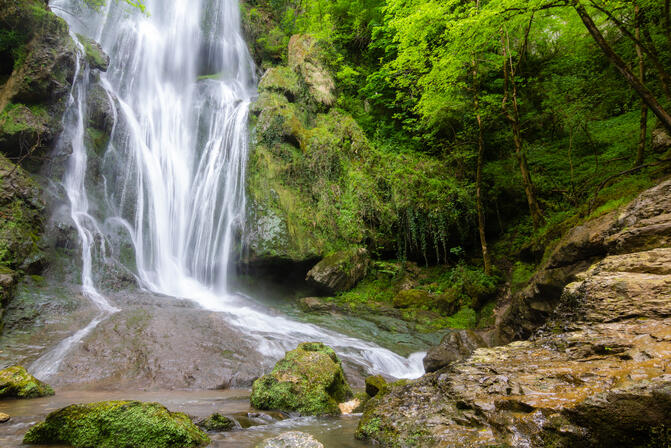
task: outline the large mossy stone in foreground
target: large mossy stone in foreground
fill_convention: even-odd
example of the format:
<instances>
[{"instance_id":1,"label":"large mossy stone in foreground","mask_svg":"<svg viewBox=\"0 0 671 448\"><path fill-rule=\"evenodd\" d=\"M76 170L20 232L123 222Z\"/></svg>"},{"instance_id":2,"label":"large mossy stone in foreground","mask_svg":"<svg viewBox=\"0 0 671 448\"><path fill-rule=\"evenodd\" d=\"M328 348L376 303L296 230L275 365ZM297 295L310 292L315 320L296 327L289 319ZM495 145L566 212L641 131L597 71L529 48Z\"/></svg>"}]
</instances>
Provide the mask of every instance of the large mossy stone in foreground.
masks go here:
<instances>
[{"instance_id":1,"label":"large mossy stone in foreground","mask_svg":"<svg viewBox=\"0 0 671 448\"><path fill-rule=\"evenodd\" d=\"M136 401L109 401L96 403L71 405L48 415L45 421L31 428L24 438L23 443L30 444L67 444L77 448L180 448L195 447L207 445L210 441L207 435L195 426L188 416L182 413L171 412L159 403L148 403Z\"/></svg>"},{"instance_id":2,"label":"large mossy stone in foreground","mask_svg":"<svg viewBox=\"0 0 671 448\"><path fill-rule=\"evenodd\" d=\"M0 371L0 399L5 398L35 398L54 395L53 389L47 384L42 382L31 375L22 366L13 366Z\"/></svg>"},{"instance_id":3,"label":"large mossy stone in foreground","mask_svg":"<svg viewBox=\"0 0 671 448\"><path fill-rule=\"evenodd\" d=\"M315 415L340 414L338 403L344 402L352 397L352 392L347 382L339 359L333 349L321 343L301 343L297 349L288 352L283 359L278 362L270 373L256 380L253 385L252 393L250 398L252 406L258 409L276 409L289 412L297 412L304 415Z\"/></svg>"}]
</instances>

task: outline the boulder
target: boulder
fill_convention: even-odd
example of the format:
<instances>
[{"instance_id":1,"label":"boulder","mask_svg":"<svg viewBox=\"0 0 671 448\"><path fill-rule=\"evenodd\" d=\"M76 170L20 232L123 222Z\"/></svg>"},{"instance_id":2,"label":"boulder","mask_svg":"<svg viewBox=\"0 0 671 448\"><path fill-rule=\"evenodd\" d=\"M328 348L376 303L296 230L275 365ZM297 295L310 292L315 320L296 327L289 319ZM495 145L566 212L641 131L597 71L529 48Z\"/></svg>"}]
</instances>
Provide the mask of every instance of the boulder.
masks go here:
<instances>
[{"instance_id":1,"label":"boulder","mask_svg":"<svg viewBox=\"0 0 671 448\"><path fill-rule=\"evenodd\" d=\"M671 376L668 371L671 342L671 248L665 247L646 251L608 256L574 277L578 280L566 286L557 307L532 339L492 348L478 348L466 359L454 361L439 371L429 373L417 380L399 382L389 385L387 393L374 398L367 404L356 434L358 438L372 440L384 447L403 446L447 447L526 446L578 447L611 446L666 446L671 419Z\"/></svg>"},{"instance_id":2,"label":"boulder","mask_svg":"<svg viewBox=\"0 0 671 448\"><path fill-rule=\"evenodd\" d=\"M307 273L306 280L317 287L331 294L348 290L354 287L360 280L364 278L368 270L370 263L370 257L366 248L354 248L341 251L326 257L319 262Z\"/></svg>"},{"instance_id":3,"label":"boulder","mask_svg":"<svg viewBox=\"0 0 671 448\"><path fill-rule=\"evenodd\" d=\"M256 445L256 448L325 448L321 443L311 435L303 432L295 431L281 433L279 436L267 439Z\"/></svg>"},{"instance_id":4,"label":"boulder","mask_svg":"<svg viewBox=\"0 0 671 448\"><path fill-rule=\"evenodd\" d=\"M671 136L668 130L660 126L653 129L652 134L652 150L658 152L662 152L670 148L671 148Z\"/></svg>"},{"instance_id":5,"label":"boulder","mask_svg":"<svg viewBox=\"0 0 671 448\"><path fill-rule=\"evenodd\" d=\"M341 414L338 404L346 401L352 397L352 392L348 384L339 359L334 351L322 343L313 342L300 344L297 349L288 352L282 360L278 361L271 372L256 380L253 384L250 400L253 407L263 410L274 409L289 412L297 412L304 415L312 415Z\"/></svg>"},{"instance_id":6,"label":"boulder","mask_svg":"<svg viewBox=\"0 0 671 448\"><path fill-rule=\"evenodd\" d=\"M234 421L231 419L218 413L215 413L200 421L196 425L207 431L219 432L223 432L230 431L235 428L236 425Z\"/></svg>"},{"instance_id":7,"label":"boulder","mask_svg":"<svg viewBox=\"0 0 671 448\"><path fill-rule=\"evenodd\" d=\"M332 106L335 101L335 83L331 75L324 65L324 58L320 43L317 39L309 35L293 35L289 41L288 54L288 64L294 71L300 74L315 102L325 106Z\"/></svg>"},{"instance_id":8,"label":"boulder","mask_svg":"<svg viewBox=\"0 0 671 448\"><path fill-rule=\"evenodd\" d=\"M485 340L478 334L471 330L460 330L451 332L445 335L440 344L429 349L423 361L424 367L426 372L434 372L448 365L453 362L463 360L467 358L478 348L487 346Z\"/></svg>"},{"instance_id":9,"label":"boulder","mask_svg":"<svg viewBox=\"0 0 671 448\"><path fill-rule=\"evenodd\" d=\"M0 399L5 398L35 398L54 395L53 389L48 385L37 379L31 375L22 367L17 365L5 369L0 371Z\"/></svg>"},{"instance_id":10,"label":"boulder","mask_svg":"<svg viewBox=\"0 0 671 448\"><path fill-rule=\"evenodd\" d=\"M0 424L8 422L11 418L8 414L0 412Z\"/></svg>"},{"instance_id":11,"label":"boulder","mask_svg":"<svg viewBox=\"0 0 671 448\"><path fill-rule=\"evenodd\" d=\"M148 403L136 401L110 401L96 403L71 405L49 414L44 422L32 427L24 437L23 444L66 444L78 448L118 448L122 447L145 448L180 448L204 446L211 442L206 434L196 427L187 415L169 411L159 403Z\"/></svg>"}]
</instances>

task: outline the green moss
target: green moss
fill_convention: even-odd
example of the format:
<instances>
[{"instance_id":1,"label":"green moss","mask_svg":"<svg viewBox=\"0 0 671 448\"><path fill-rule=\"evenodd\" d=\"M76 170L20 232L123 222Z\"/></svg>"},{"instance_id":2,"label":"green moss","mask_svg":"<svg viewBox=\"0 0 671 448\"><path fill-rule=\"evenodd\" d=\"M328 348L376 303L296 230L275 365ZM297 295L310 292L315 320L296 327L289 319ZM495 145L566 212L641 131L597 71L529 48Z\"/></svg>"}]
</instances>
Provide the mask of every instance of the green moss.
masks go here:
<instances>
[{"instance_id":1,"label":"green moss","mask_svg":"<svg viewBox=\"0 0 671 448\"><path fill-rule=\"evenodd\" d=\"M14 366L0 371L0 398L36 398L46 396L54 395L53 389L48 385L38 380L27 372L22 366Z\"/></svg>"},{"instance_id":2,"label":"green moss","mask_svg":"<svg viewBox=\"0 0 671 448\"><path fill-rule=\"evenodd\" d=\"M202 421L198 422L198 426L208 431L223 432L230 431L235 428L235 422L229 418L217 413L211 415Z\"/></svg>"},{"instance_id":3,"label":"green moss","mask_svg":"<svg viewBox=\"0 0 671 448\"><path fill-rule=\"evenodd\" d=\"M297 96L301 91L301 87L299 83L298 75L288 67L284 66L277 66L267 70L259 84L259 90L265 90L276 91L286 95Z\"/></svg>"},{"instance_id":4,"label":"green moss","mask_svg":"<svg viewBox=\"0 0 671 448\"><path fill-rule=\"evenodd\" d=\"M109 62L108 58L97 43L87 37L77 33L77 37L82 45L83 45L87 61L91 67L103 70L107 70Z\"/></svg>"},{"instance_id":5,"label":"green moss","mask_svg":"<svg viewBox=\"0 0 671 448\"><path fill-rule=\"evenodd\" d=\"M101 448L181 448L203 446L210 442L206 434L197 428L185 414L171 412L158 403L146 403L135 401L110 401L79 405L72 405L49 414L44 422L31 428L26 435L23 442L29 444L69 444L76 448L96 447Z\"/></svg>"},{"instance_id":6,"label":"green moss","mask_svg":"<svg viewBox=\"0 0 671 448\"><path fill-rule=\"evenodd\" d=\"M254 382L250 399L252 406L258 409L277 409L290 412L298 412L304 415L315 415L340 414L338 404L347 400L352 397L352 392L347 382L339 359L333 350L321 343L305 343L299 345L297 349L287 352L284 358L277 363L270 374L265 375Z\"/></svg>"}]
</instances>

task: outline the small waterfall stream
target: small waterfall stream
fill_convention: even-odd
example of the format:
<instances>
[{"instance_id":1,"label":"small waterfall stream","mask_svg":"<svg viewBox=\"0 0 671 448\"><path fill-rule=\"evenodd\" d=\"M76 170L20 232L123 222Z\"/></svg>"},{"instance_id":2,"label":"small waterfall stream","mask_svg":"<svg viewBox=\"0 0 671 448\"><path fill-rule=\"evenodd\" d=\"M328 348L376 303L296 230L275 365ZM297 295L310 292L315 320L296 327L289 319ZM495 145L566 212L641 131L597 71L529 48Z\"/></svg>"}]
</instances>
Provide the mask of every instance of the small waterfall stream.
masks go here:
<instances>
[{"instance_id":1,"label":"small waterfall stream","mask_svg":"<svg viewBox=\"0 0 671 448\"><path fill-rule=\"evenodd\" d=\"M82 8L80 0L52 0L51 5L70 25L73 31L96 38L111 57L111 65L100 81L113 105L114 126L101 163L101 180L93 193L87 167L87 148L85 142L86 105L89 92L89 70L84 63L73 90L60 144L72 150L63 184L71 207L71 216L80 239L82 258L82 290L101 312L92 322L33 363L32 370L43 378L54 374L67 351L116 310L95 288L96 262L115 251L110 248L123 243L133 247L135 274L142 288L162 295L193 300L205 309L226 314L227 320L257 342L257 350L274 361L301 342L316 339L334 347L340 355L374 373L383 373L399 378L417 377L423 373L421 352L407 359L371 343L272 314L251 299L229 291L229 260L245 224L245 181L248 146L247 122L249 107L256 94L254 66L241 33L238 0L146 0L148 15L130 9L122 2L108 1L103 10L93 13ZM95 211L88 204L97 194Z\"/></svg>"}]
</instances>

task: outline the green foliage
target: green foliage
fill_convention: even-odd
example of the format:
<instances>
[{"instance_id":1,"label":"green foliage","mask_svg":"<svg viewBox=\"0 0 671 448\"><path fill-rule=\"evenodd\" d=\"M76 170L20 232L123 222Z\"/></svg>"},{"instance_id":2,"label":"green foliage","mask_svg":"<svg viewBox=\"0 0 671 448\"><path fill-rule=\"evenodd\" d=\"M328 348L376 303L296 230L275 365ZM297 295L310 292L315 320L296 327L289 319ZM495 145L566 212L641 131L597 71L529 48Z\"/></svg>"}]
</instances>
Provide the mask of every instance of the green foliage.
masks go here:
<instances>
[{"instance_id":1,"label":"green foliage","mask_svg":"<svg viewBox=\"0 0 671 448\"><path fill-rule=\"evenodd\" d=\"M44 422L32 427L23 439L26 444L67 444L77 448L84 448L93 446L103 448L182 448L203 446L209 444L209 438L193 424L189 417L183 413L171 412L158 403L145 403L137 401L109 401L96 403L72 405L49 414Z\"/></svg>"}]
</instances>

